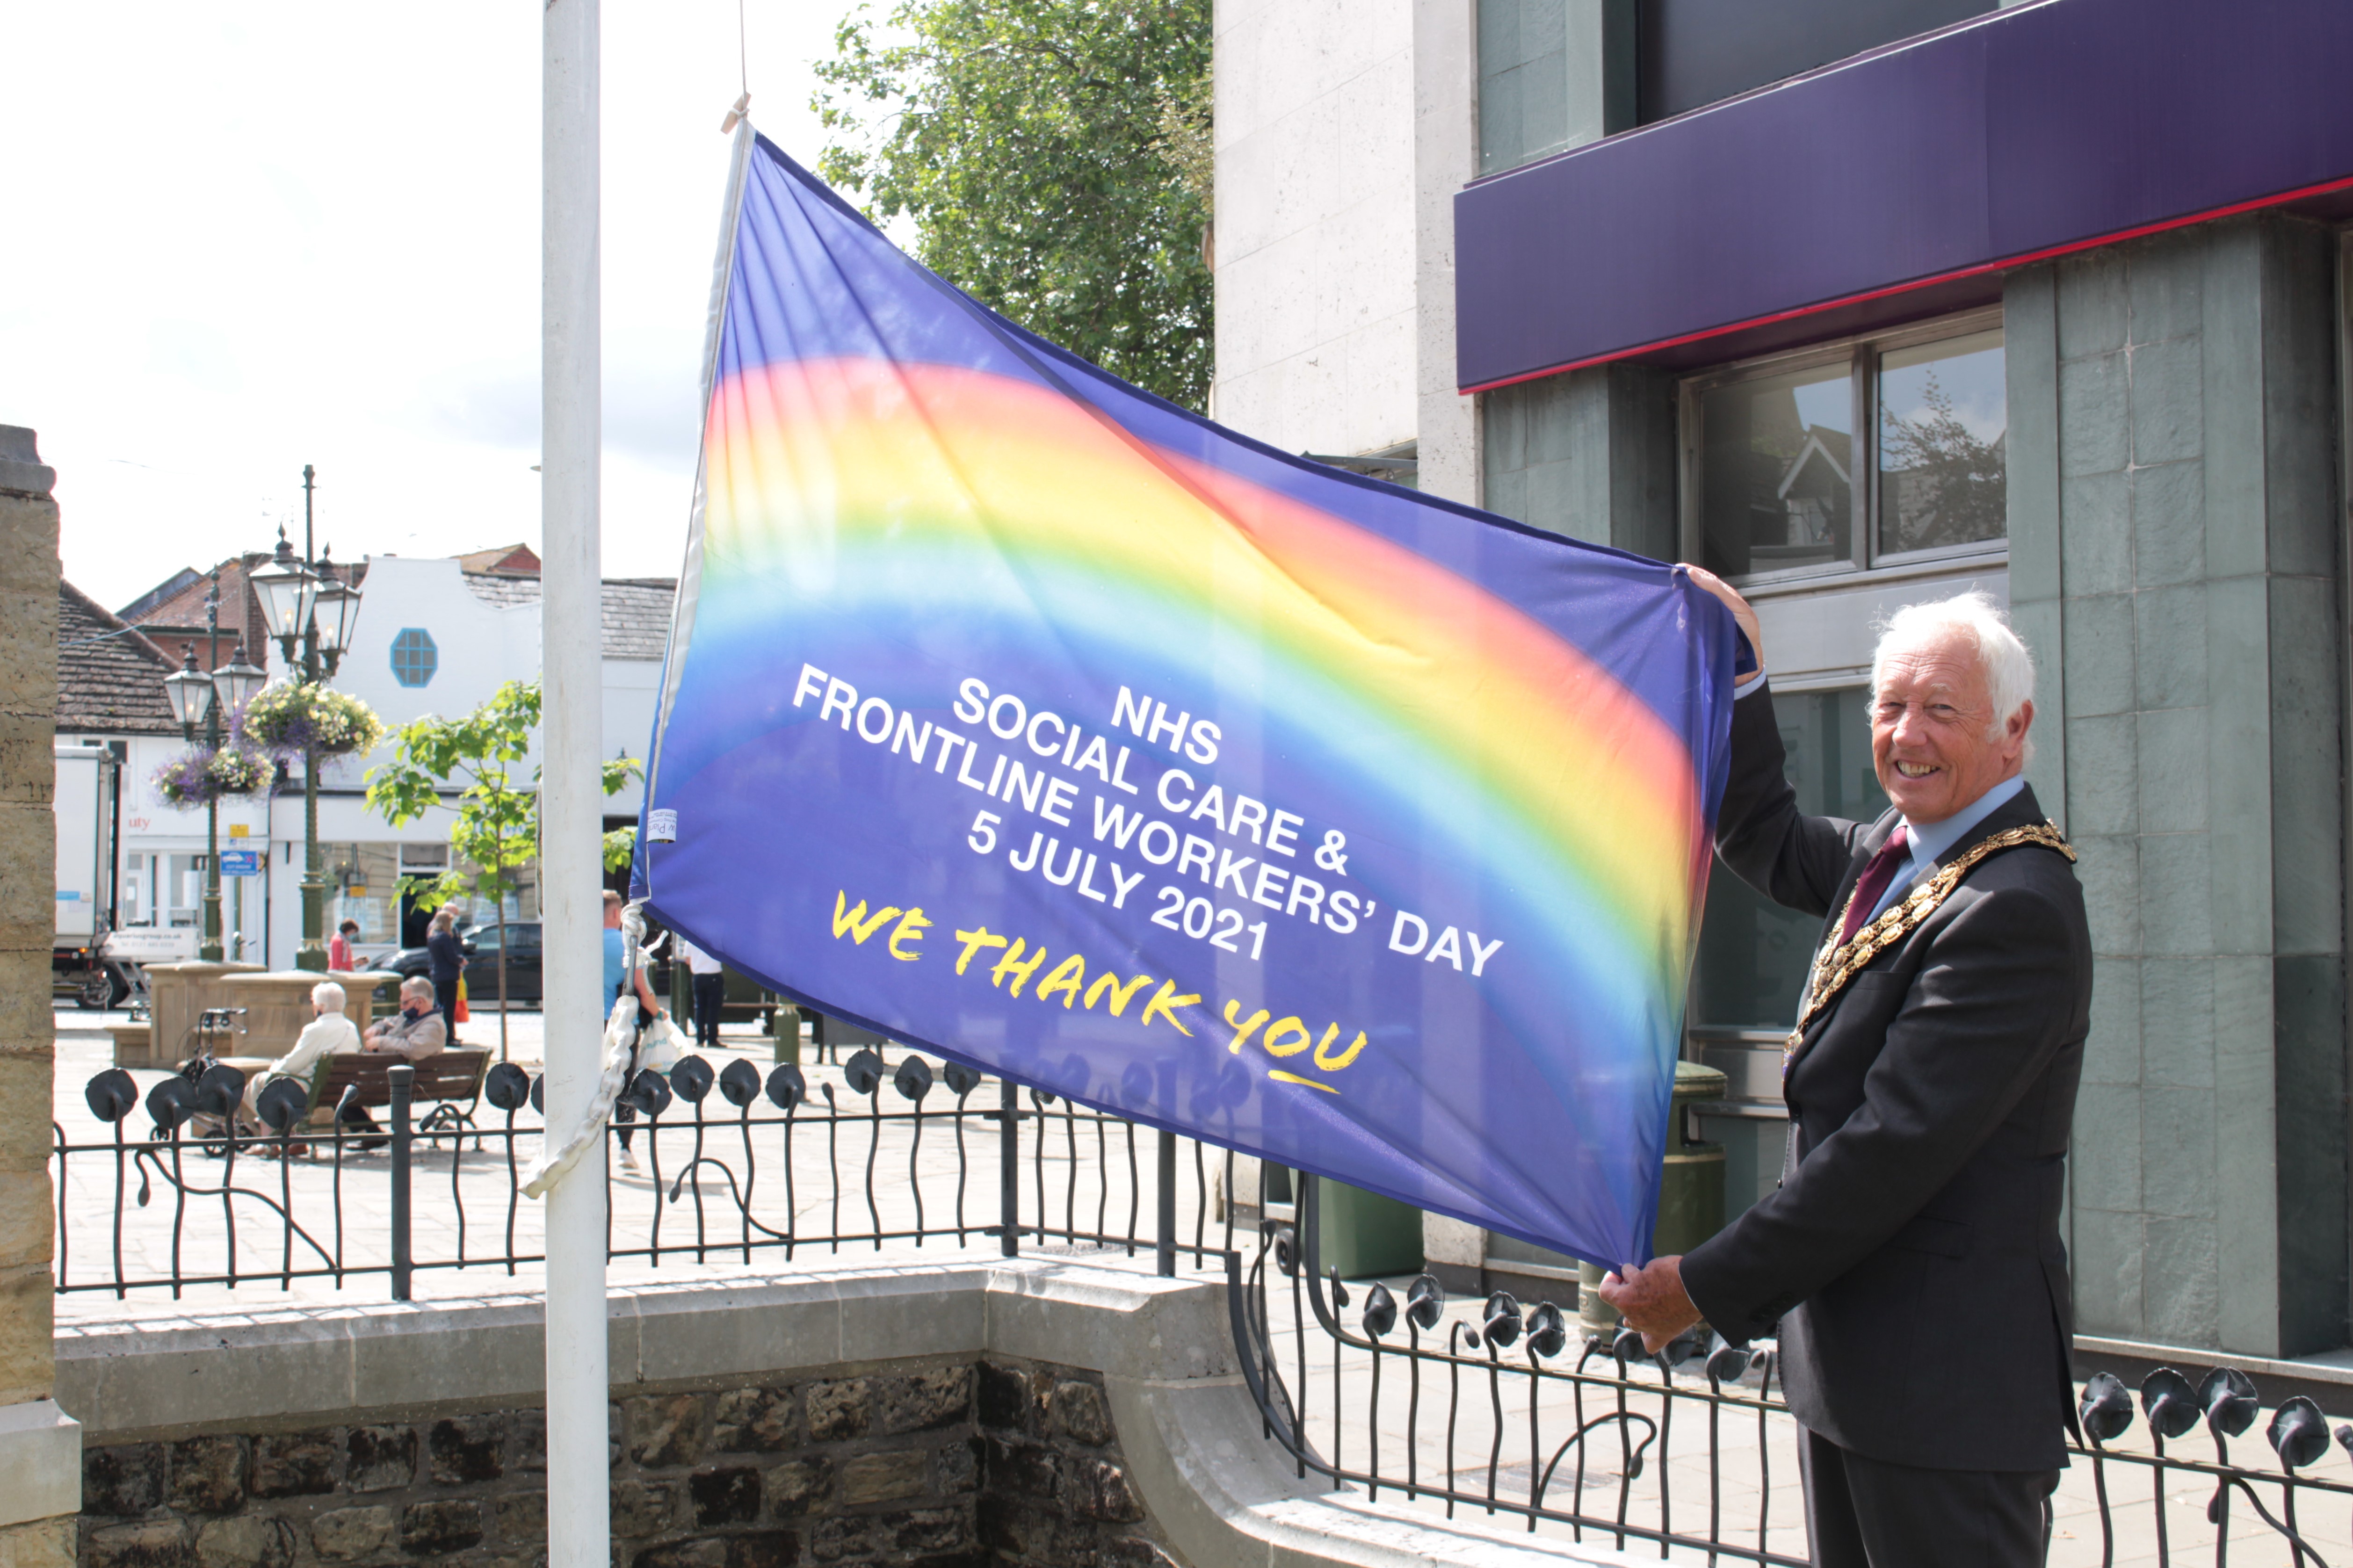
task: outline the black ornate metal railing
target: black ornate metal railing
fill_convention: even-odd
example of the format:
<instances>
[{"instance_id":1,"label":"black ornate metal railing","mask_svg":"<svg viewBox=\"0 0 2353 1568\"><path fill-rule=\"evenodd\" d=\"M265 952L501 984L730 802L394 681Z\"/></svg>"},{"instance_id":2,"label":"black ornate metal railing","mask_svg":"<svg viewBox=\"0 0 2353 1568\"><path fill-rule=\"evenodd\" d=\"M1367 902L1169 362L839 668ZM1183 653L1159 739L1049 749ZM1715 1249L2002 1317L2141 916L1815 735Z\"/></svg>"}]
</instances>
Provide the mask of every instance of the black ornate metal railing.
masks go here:
<instances>
[{"instance_id":1,"label":"black ornate metal railing","mask_svg":"<svg viewBox=\"0 0 2353 1568\"><path fill-rule=\"evenodd\" d=\"M1389 1500L1666 1558L1782 1565L1807 1563L1795 1426L1776 1390L1774 1347L1736 1347L1698 1332L1651 1356L1632 1332L1588 1338L1570 1313L1548 1301L1525 1307L1507 1292L1451 1303L1432 1277L1351 1288L1324 1272L1315 1178L1301 1177L1295 1222L1262 1221L1254 1254L1228 1257L1232 1331L1268 1434L1299 1469ZM2302 1523L2321 1508L2341 1521L2353 1503L2353 1477L2316 1473L2333 1446L2326 1416L2308 1397L2287 1398L2271 1415L2253 1458L2232 1449L2263 1414L2253 1382L2234 1368L2214 1368L2197 1384L2172 1368L2152 1372L2135 1394L2106 1373L2084 1385L2072 1463L2090 1468L2096 1535L2078 1531L2051 1562L2151 1561L2280 1562L2321 1568L2331 1563ZM2211 1459L2181 1450L2200 1426L2212 1444ZM2353 1457L2353 1423L2337 1427L2334 1447Z\"/></svg>"},{"instance_id":2,"label":"black ornate metal railing","mask_svg":"<svg viewBox=\"0 0 2353 1568\"><path fill-rule=\"evenodd\" d=\"M1630 1333L1590 1338L1563 1307L1497 1294L1451 1302L1431 1277L1347 1286L1324 1269L1317 1181L1300 1176L1293 1220L1260 1221L1248 1255L1236 1248L1234 1156L1047 1095L910 1054L892 1064L870 1048L828 1073L686 1058L666 1076L640 1073L623 1095L632 1119L607 1128L608 1157L627 1140L641 1168L610 1170L610 1257L646 1265L849 1258L933 1245L1152 1253L1162 1274L1223 1262L1233 1335L1268 1434L1301 1473L1441 1514L1692 1561L1789 1565L1807 1562L1794 1426L1777 1389L1776 1352L1690 1336L1652 1357ZM419 1270L516 1270L538 1261L538 1207L522 1195L522 1173L541 1148L540 1083L512 1065L491 1069L479 1104L414 1107L408 1068L391 1069L387 1125L314 1124L301 1087L271 1082L247 1107L243 1075L227 1068L140 1087L118 1068L93 1077L84 1097L111 1140L76 1142L55 1131L60 1292L290 1287L298 1279L384 1279L405 1300ZM2160 1369L2133 1391L2105 1373L2084 1385L2072 1462L2089 1477L2091 1509L2069 1520L2052 1562L2268 1561L2353 1566L2353 1552L2316 1540L2310 1521L2344 1521L2353 1509L2353 1424L2335 1429L2308 1398L2288 1398L2268 1415L2244 1373L2218 1367L2199 1379Z\"/></svg>"},{"instance_id":3,"label":"black ornate metal railing","mask_svg":"<svg viewBox=\"0 0 2353 1568\"><path fill-rule=\"evenodd\" d=\"M827 1257L929 1244L1105 1249L1152 1254L1165 1274L1187 1256L1198 1268L1233 1245L1232 1214L1213 1194L1232 1192L1233 1155L1194 1144L1187 1184L1177 1138L958 1066L860 1049L832 1077L736 1058L717 1071L699 1055L633 1079L608 1129L608 1257L659 1267L664 1260ZM293 1284L295 1280L387 1276L393 1300L409 1300L418 1270L517 1268L541 1261L538 1207L522 1194L523 1173L543 1144L543 1083L510 1063L490 1069L478 1104L441 1103L417 1116L411 1068L391 1068L387 1126L348 1120L360 1091L350 1088L327 1125L315 1125L302 1085L272 1081L247 1104L245 1075L229 1066L158 1080L144 1094L121 1068L95 1075L84 1098L111 1142L74 1142L53 1121L58 1226L54 1269L59 1293ZM131 1128L143 1107L145 1137Z\"/></svg>"}]
</instances>

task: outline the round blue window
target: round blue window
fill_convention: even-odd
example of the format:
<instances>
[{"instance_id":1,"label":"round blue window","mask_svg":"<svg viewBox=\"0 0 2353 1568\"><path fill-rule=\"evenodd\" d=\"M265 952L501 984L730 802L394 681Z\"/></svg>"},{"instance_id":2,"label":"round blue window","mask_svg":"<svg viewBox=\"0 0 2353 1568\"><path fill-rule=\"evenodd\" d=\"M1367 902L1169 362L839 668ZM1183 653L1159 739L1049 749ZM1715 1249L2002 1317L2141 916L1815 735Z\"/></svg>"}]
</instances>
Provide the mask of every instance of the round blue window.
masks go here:
<instances>
[{"instance_id":1,"label":"round blue window","mask_svg":"<svg viewBox=\"0 0 2353 1568\"><path fill-rule=\"evenodd\" d=\"M392 642L390 655L391 668L398 682L404 687L420 688L428 684L438 670L438 647L429 633L423 628L402 629Z\"/></svg>"}]
</instances>

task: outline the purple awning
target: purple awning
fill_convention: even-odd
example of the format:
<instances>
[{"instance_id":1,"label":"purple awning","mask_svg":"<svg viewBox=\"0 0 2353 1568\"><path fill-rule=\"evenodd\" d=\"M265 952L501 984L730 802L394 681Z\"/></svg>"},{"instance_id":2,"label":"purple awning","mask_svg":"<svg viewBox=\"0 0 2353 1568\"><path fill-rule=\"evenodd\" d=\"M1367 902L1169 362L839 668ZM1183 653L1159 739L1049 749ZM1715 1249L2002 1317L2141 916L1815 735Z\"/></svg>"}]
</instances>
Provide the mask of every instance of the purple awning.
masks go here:
<instances>
[{"instance_id":1,"label":"purple awning","mask_svg":"<svg viewBox=\"0 0 2353 1568\"><path fill-rule=\"evenodd\" d=\"M1466 392L1619 357L1697 363L1999 296L1998 268L2230 211L2315 197L2353 183L2353 5L2327 0L2047 0L1957 26L1472 185L1457 196L1458 383Z\"/></svg>"}]
</instances>

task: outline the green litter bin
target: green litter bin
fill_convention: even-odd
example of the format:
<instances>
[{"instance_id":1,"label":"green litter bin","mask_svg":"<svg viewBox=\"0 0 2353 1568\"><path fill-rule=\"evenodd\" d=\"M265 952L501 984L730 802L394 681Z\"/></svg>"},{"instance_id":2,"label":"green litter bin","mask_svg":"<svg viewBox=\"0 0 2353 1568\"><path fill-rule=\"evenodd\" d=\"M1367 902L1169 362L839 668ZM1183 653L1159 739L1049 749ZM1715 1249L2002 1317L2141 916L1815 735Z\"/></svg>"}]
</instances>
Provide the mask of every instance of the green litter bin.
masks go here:
<instances>
[{"instance_id":1,"label":"green litter bin","mask_svg":"<svg viewBox=\"0 0 2353 1568\"><path fill-rule=\"evenodd\" d=\"M1335 1268L1344 1279L1415 1274L1423 1268L1421 1211L1405 1203L1327 1179L1318 1179L1315 1189L1318 1201L1320 1266L1327 1278Z\"/></svg>"},{"instance_id":2,"label":"green litter bin","mask_svg":"<svg viewBox=\"0 0 2353 1568\"><path fill-rule=\"evenodd\" d=\"M1725 1152L1723 1145L1690 1140L1688 1105L1724 1099L1729 1080L1720 1070L1690 1061L1678 1061L1673 1090L1670 1134L1652 1247L1653 1256L1681 1256L1723 1229L1725 1202ZM1596 1287L1616 1265L1580 1262L1579 1321L1588 1338L1614 1336L1620 1321L1619 1314L1602 1300Z\"/></svg>"}]
</instances>

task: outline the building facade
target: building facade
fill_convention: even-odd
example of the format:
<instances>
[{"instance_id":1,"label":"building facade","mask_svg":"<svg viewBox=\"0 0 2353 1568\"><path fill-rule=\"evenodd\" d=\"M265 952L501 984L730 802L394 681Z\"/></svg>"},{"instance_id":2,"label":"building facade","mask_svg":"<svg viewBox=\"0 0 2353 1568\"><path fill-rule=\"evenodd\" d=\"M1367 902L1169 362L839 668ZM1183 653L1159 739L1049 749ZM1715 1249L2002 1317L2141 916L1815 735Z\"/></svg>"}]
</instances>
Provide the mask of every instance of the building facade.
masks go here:
<instances>
[{"instance_id":1,"label":"building facade","mask_svg":"<svg viewBox=\"0 0 2353 1568\"><path fill-rule=\"evenodd\" d=\"M1968 0L1221 0L1217 15L1218 418L1294 452L1415 455L1419 486L1572 537L1720 571L1757 604L1794 784L1809 810L1876 815L1863 697L1874 619L1903 604L1978 585L2008 603L2041 668L2031 784L2079 847L2098 964L2068 1199L2079 1330L2089 1334L2265 1356L2342 1347L2353 1312L2348 1154L2345 378L2353 114L2327 64L2353 57L2353 16L2310 0L2228 9L2175 0L2042 0L2001 10ZM1729 1150L1735 1210L1771 1186L1782 1154L1778 1060L1815 931L1716 876L1690 994L1686 1054L1725 1068L1734 1088L1703 1123ZM1456 1272L1554 1278L1567 1261L1431 1219L1429 1256Z\"/></svg>"},{"instance_id":2,"label":"building facade","mask_svg":"<svg viewBox=\"0 0 2353 1568\"><path fill-rule=\"evenodd\" d=\"M526 547L515 546L455 558L371 557L350 573L364 594L353 638L332 684L364 700L392 730L427 714L454 719L479 706L507 680L536 679L541 662L538 560ZM123 642L138 649L136 670L118 653L107 668L153 690L110 699L141 721L70 726L123 745L118 919L122 925L196 928L201 919L206 826L204 812L174 809L155 793L153 775L185 746L164 700L160 676L176 666L184 643L193 643L200 668L211 658L201 630L211 574L182 573L114 618L90 608L111 626L138 623ZM357 920L362 954L377 958L422 941L425 920L401 894L402 878L447 870L453 808L395 828L364 804L365 773L389 755L389 742L369 756L330 759L322 766L319 815L327 930ZM223 921L228 955L284 969L299 950L306 833L300 763L269 797L223 803L219 844L251 872L223 876ZM669 580L612 580L604 584L604 755L642 755L651 732L654 698L675 589ZM254 553L222 564L222 622L252 628L246 652L276 680L286 675L280 649L267 639L243 572L269 559ZM511 920L538 919L536 881L527 868L505 911ZM607 800L608 826L635 820L641 793L636 782ZM537 754L510 765L514 782L527 789ZM488 902L461 906L467 920L490 918ZM223 636L223 662L238 638L233 630Z\"/></svg>"}]
</instances>

